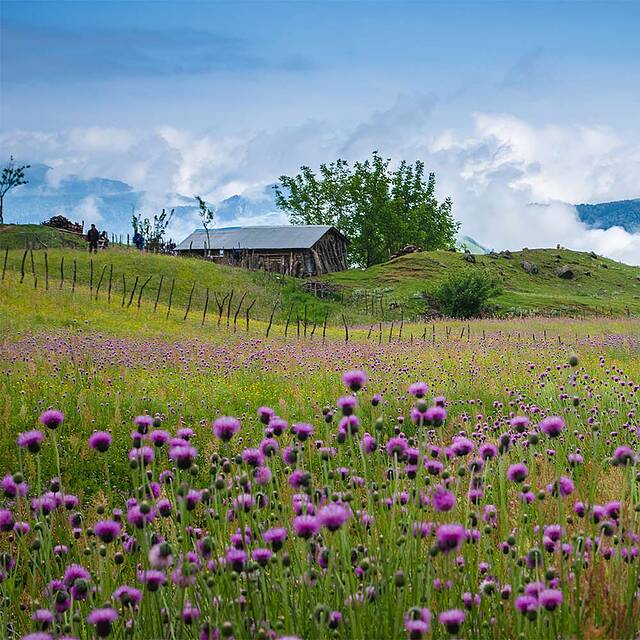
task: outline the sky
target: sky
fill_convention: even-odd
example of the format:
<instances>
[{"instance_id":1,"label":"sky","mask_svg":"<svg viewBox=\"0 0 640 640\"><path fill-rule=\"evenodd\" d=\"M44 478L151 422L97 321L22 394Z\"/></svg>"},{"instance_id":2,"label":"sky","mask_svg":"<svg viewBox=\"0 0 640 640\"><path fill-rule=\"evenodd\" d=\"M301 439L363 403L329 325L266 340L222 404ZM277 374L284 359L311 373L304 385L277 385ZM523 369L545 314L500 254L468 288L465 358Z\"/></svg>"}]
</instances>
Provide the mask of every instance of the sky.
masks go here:
<instances>
[{"instance_id":1,"label":"sky","mask_svg":"<svg viewBox=\"0 0 640 640\"><path fill-rule=\"evenodd\" d=\"M147 213L198 194L214 204L234 194L260 199L266 186L303 164L362 159L375 150L395 161L421 159L436 173L439 197L451 196L462 231L488 247L513 249L561 244L576 249L590 249L630 262L640 263L640 237L620 229L592 230L581 224L571 204L640 198L640 2L358 2L218 2L0 1L0 154L50 166L44 188L59 189L69 177L118 179L144 195L141 207ZM102 199L88 195L71 214L93 215L108 227L109 212ZM186 235L198 222L188 211L173 221L173 236ZM237 222L271 222L281 218L253 213Z\"/></svg>"}]
</instances>

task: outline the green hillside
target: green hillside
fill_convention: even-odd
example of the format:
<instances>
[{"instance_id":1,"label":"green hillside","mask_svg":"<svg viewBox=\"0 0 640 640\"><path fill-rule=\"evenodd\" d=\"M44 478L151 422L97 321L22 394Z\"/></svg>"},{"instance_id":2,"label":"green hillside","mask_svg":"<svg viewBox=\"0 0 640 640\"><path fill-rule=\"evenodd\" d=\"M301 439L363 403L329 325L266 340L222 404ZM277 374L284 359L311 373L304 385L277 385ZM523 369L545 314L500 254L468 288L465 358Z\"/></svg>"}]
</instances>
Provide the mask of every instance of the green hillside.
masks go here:
<instances>
[{"instance_id":1,"label":"green hillside","mask_svg":"<svg viewBox=\"0 0 640 640\"><path fill-rule=\"evenodd\" d=\"M502 256L476 255L474 264L465 261L462 254L444 251L424 252L406 255L366 270L354 270L330 275L326 279L353 294L369 292L383 297L383 305L402 305L408 317L427 310L429 294L447 274L456 269L467 268L485 270L497 276L505 291L494 300L497 313L582 314L612 314L640 313L640 269L600 257L593 257L588 253L551 249L532 249L512 253L510 259ZM574 272L574 279L566 280L556 276L556 270L566 265ZM538 274L529 274L522 267L523 260L535 264L538 269Z\"/></svg>"},{"instance_id":2,"label":"green hillside","mask_svg":"<svg viewBox=\"0 0 640 640\"><path fill-rule=\"evenodd\" d=\"M396 319L416 320L438 311L431 306L431 291L452 271L465 268L488 271L500 278L504 292L491 302L498 315L529 314L554 315L640 315L640 269L585 253L551 249L526 250L506 256L477 255L471 264L459 253L440 251L409 254L366 270L354 269L321 278L326 287L323 299L304 291L307 281L213 264L200 259L141 253L131 248L115 247L90 256L83 241L80 249L63 245L71 234L35 226L7 226L0 228L0 263L3 273L0 319L1 329L46 326L86 320L99 311L107 314L101 321L115 324L130 321L135 311L140 318L149 317L158 298L157 317L165 316L171 300L172 317L182 319L191 298L190 317L202 317L206 303L209 322L216 322L223 299L223 322L237 314L242 323L246 309L252 302L251 319L268 321L275 307L274 324L284 324L289 316L293 331L306 312L309 325L328 317L328 325L363 325ZM25 233L37 234L48 247L25 252L23 247ZM564 280L555 275L558 268L566 266L574 272L574 279ZM539 273L529 274L523 269L523 260L536 265ZM75 294L71 295L74 267L76 274ZM107 304L110 274L111 278L111 304ZM46 291L46 264L49 272L49 287ZM43 294L48 298L45 312Z\"/></svg>"},{"instance_id":3,"label":"green hillside","mask_svg":"<svg viewBox=\"0 0 640 640\"><path fill-rule=\"evenodd\" d=\"M41 225L33 224L18 225L0 225L0 249L23 249L30 246L35 249L70 248L86 248L86 240L81 236L70 232Z\"/></svg>"}]
</instances>

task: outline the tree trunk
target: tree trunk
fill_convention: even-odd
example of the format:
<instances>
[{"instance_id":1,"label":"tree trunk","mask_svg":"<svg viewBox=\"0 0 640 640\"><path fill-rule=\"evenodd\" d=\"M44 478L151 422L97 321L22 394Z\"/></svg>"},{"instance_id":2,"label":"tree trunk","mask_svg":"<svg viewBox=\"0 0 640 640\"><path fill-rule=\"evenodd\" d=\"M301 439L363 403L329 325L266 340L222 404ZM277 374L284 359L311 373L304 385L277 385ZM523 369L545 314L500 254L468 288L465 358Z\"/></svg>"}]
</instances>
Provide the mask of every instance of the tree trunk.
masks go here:
<instances>
[{"instance_id":1,"label":"tree trunk","mask_svg":"<svg viewBox=\"0 0 640 640\"><path fill-rule=\"evenodd\" d=\"M2 194L0 194L0 225L4 224L3 219L3 201L4 195Z\"/></svg>"}]
</instances>

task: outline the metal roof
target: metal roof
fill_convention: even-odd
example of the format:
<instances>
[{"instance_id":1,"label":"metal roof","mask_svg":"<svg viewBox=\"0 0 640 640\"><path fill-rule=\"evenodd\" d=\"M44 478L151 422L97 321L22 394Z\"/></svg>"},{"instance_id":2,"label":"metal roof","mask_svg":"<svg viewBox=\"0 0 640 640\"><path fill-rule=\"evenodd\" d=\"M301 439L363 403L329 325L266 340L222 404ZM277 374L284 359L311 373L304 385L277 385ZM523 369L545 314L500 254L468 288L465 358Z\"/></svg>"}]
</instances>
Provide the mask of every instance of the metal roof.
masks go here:
<instances>
[{"instance_id":1,"label":"metal roof","mask_svg":"<svg viewBox=\"0 0 640 640\"><path fill-rule=\"evenodd\" d=\"M265 226L233 227L213 229L209 229L209 249L213 250L226 249L248 249L252 250L269 249L303 249L310 248L324 235L333 228L341 237L345 237L331 225L283 225L281 226ZM197 229L176 247L177 251L204 250L207 240L207 235L205 229Z\"/></svg>"}]
</instances>

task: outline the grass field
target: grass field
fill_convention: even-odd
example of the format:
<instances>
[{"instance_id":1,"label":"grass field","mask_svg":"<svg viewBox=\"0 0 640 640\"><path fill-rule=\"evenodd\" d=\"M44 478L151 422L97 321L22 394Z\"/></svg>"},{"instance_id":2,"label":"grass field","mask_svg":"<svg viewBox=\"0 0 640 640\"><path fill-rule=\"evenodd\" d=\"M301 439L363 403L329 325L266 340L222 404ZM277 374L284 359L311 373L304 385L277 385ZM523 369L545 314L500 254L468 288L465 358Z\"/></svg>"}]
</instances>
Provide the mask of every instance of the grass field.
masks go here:
<instances>
[{"instance_id":1,"label":"grass field","mask_svg":"<svg viewBox=\"0 0 640 640\"><path fill-rule=\"evenodd\" d=\"M458 638L485 639L636 638L640 630L640 475L639 470L640 320L634 317L526 318L392 323L350 325L348 339L338 321L323 329L291 323L286 337L281 314L266 337L270 309L284 287L271 277L185 260L113 250L94 259L94 279L110 263L131 276L176 278L174 306L167 319L167 299L162 296L155 313L153 294L122 305L122 291L113 288L111 304L89 287L88 254L49 249L50 289L43 283L43 252L34 252L35 280L29 262L20 284L21 251L12 251L0 290L0 638L54 639L69 638L269 639ZM184 319L191 284L195 279L220 292L230 285L260 300L247 332L242 313L234 329L233 312L218 325L216 303L203 324L201 297ZM622 299L633 300L633 273L612 262L606 271L611 283L627 273ZM62 257L76 262L77 288L52 276ZM410 296L418 277L391 282L401 296ZM396 260L365 284L373 285L405 262Z\"/></svg>"}]
</instances>

